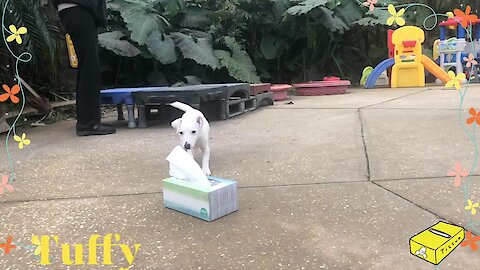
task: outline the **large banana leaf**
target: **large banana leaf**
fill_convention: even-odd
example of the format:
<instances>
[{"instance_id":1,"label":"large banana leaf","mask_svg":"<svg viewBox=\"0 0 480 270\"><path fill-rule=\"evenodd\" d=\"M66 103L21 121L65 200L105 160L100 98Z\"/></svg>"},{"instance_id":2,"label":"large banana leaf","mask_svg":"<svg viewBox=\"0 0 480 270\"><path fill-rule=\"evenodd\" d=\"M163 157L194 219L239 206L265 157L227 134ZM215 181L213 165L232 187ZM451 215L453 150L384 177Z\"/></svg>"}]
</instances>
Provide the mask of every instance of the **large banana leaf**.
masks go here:
<instances>
[{"instance_id":1,"label":"large banana leaf","mask_svg":"<svg viewBox=\"0 0 480 270\"><path fill-rule=\"evenodd\" d=\"M360 19L353 23L363 26L364 26L387 25L386 21L391 16L388 12L387 10L381 10L377 9L379 10L374 10L374 12L367 12L367 15L371 15L372 16L365 17Z\"/></svg>"},{"instance_id":2,"label":"large banana leaf","mask_svg":"<svg viewBox=\"0 0 480 270\"><path fill-rule=\"evenodd\" d=\"M214 53L212 46L208 40L204 38L197 38L194 40L191 36L178 32L174 32L169 34L175 42L176 46L180 49L184 57L193 60L199 64L211 67L214 70L219 68L219 62L217 58Z\"/></svg>"},{"instance_id":3,"label":"large banana leaf","mask_svg":"<svg viewBox=\"0 0 480 270\"><path fill-rule=\"evenodd\" d=\"M243 82L254 83L261 83L260 79L256 73L256 69L247 52L243 50L233 37L228 36L223 39L225 43L231 52L223 50L215 50L215 54L220 61L222 67L226 67L231 77Z\"/></svg>"},{"instance_id":4,"label":"large banana leaf","mask_svg":"<svg viewBox=\"0 0 480 270\"><path fill-rule=\"evenodd\" d=\"M318 7L326 4L331 1L329 0L306 0L304 1L303 1L299 4L291 7L286 11L288 14L296 16L299 15L305 14Z\"/></svg>"},{"instance_id":5,"label":"large banana leaf","mask_svg":"<svg viewBox=\"0 0 480 270\"><path fill-rule=\"evenodd\" d=\"M157 13L152 4L153 0L148 1L132 0L110 0L107 6L112 10L120 12L121 15L131 33L130 38L140 45L144 45L147 39L153 31L157 31L164 32L165 27L169 26L169 22L163 17Z\"/></svg>"},{"instance_id":6,"label":"large banana leaf","mask_svg":"<svg viewBox=\"0 0 480 270\"><path fill-rule=\"evenodd\" d=\"M140 54L140 50L131 44L129 41L120 39L126 36L122 32L118 31L111 32L107 32L100 34L98 38L99 40L99 45L111 51L112 51L118 55L128 57L132 57L136 56Z\"/></svg>"},{"instance_id":7,"label":"large banana leaf","mask_svg":"<svg viewBox=\"0 0 480 270\"><path fill-rule=\"evenodd\" d=\"M331 32L335 32L344 33L344 31L349 30L349 26L339 17L335 15L333 11L323 6L319 8L323 14L323 15L319 21L321 24L328 28Z\"/></svg>"},{"instance_id":8,"label":"large banana leaf","mask_svg":"<svg viewBox=\"0 0 480 270\"><path fill-rule=\"evenodd\" d=\"M176 50L175 43L171 37L163 34L155 30L149 37L146 42L147 47L152 54L153 54L155 58L163 64L171 64L177 61L178 58Z\"/></svg>"}]
</instances>

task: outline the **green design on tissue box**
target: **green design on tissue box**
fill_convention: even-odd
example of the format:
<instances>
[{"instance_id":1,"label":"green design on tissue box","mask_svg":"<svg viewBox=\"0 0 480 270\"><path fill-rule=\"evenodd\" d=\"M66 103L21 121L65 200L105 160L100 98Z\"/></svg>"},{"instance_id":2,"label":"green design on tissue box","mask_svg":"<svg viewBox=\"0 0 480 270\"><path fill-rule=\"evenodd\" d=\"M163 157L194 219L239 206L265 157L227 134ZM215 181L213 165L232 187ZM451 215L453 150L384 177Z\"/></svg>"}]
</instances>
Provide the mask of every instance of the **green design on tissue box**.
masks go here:
<instances>
[{"instance_id":1,"label":"green design on tissue box","mask_svg":"<svg viewBox=\"0 0 480 270\"><path fill-rule=\"evenodd\" d=\"M201 186L171 177L163 180L164 206L204 220L211 221L219 217L237 210L236 182L234 181L212 177L208 177L213 186L207 187Z\"/></svg>"},{"instance_id":2,"label":"green design on tissue box","mask_svg":"<svg viewBox=\"0 0 480 270\"><path fill-rule=\"evenodd\" d=\"M183 194L195 199L208 201L208 193L213 189L210 187L206 187L200 186L181 180L174 178L168 178L163 181L164 186L164 190L167 190L172 192L179 193Z\"/></svg>"}]
</instances>

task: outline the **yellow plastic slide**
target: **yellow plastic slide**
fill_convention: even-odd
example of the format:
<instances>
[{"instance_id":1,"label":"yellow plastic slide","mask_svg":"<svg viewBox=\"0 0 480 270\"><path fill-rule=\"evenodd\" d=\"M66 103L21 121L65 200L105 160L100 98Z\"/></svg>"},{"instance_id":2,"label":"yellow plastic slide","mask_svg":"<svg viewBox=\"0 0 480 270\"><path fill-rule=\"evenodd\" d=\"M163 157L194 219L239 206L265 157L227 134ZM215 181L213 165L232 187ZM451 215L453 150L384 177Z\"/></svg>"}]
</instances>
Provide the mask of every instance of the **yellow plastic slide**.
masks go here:
<instances>
[{"instance_id":1,"label":"yellow plastic slide","mask_svg":"<svg viewBox=\"0 0 480 270\"><path fill-rule=\"evenodd\" d=\"M426 69L433 75L437 78L441 80L442 82L446 84L447 82L451 80L447 73L442 69L432 60L428 57L422 54L422 56L421 61L425 68Z\"/></svg>"}]
</instances>

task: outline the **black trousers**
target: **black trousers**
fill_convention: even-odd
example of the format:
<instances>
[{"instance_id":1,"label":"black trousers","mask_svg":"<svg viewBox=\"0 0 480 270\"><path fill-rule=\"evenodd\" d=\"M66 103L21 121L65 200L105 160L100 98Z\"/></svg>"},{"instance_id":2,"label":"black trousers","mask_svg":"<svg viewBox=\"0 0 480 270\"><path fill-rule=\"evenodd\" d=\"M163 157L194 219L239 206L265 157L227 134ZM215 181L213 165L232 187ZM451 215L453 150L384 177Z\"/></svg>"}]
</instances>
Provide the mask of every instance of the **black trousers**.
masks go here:
<instances>
[{"instance_id":1,"label":"black trousers","mask_svg":"<svg viewBox=\"0 0 480 270\"><path fill-rule=\"evenodd\" d=\"M76 126L77 130L92 128L95 124L100 123L101 118L100 97L101 78L100 65L98 53L98 40L97 27L93 15L85 9L81 7L73 7L60 11L59 16L64 27L71 37L78 59L78 64L76 90L76 106L77 122Z\"/></svg>"}]
</instances>

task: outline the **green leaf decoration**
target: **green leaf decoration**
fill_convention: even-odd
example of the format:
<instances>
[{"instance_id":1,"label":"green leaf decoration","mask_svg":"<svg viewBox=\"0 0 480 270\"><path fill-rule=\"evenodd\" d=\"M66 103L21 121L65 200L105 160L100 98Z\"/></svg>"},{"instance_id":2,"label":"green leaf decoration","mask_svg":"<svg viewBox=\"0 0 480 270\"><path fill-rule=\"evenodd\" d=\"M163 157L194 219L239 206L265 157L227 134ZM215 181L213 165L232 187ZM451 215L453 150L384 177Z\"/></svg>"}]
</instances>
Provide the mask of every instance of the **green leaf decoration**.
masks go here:
<instances>
[{"instance_id":1,"label":"green leaf decoration","mask_svg":"<svg viewBox=\"0 0 480 270\"><path fill-rule=\"evenodd\" d=\"M136 56L140 54L140 50L133 45L127 40L120 40L125 36L122 32L118 31L111 32L106 32L98 35L99 45L113 52L118 55L126 57L132 57Z\"/></svg>"},{"instance_id":2,"label":"green leaf decoration","mask_svg":"<svg viewBox=\"0 0 480 270\"><path fill-rule=\"evenodd\" d=\"M223 50L215 50L215 54L220 61L221 66L227 68L229 75L238 80L243 82L254 83L260 83L261 81L256 72L256 69L250 57L247 52L243 50L233 37L228 36L224 38L225 45L229 48L231 52Z\"/></svg>"},{"instance_id":3,"label":"green leaf decoration","mask_svg":"<svg viewBox=\"0 0 480 270\"><path fill-rule=\"evenodd\" d=\"M158 31L154 31L148 38L146 41L147 48L154 57L164 65L171 64L177 61L178 58L176 50L175 43L171 37L163 34Z\"/></svg>"},{"instance_id":4,"label":"green leaf decoration","mask_svg":"<svg viewBox=\"0 0 480 270\"><path fill-rule=\"evenodd\" d=\"M208 40L204 38L198 38L194 40L191 36L178 32L169 33L172 39L173 39L176 45L181 51L184 57L193 60L199 64L211 67L214 70L219 68L220 64L218 60L213 51L212 46Z\"/></svg>"}]
</instances>

